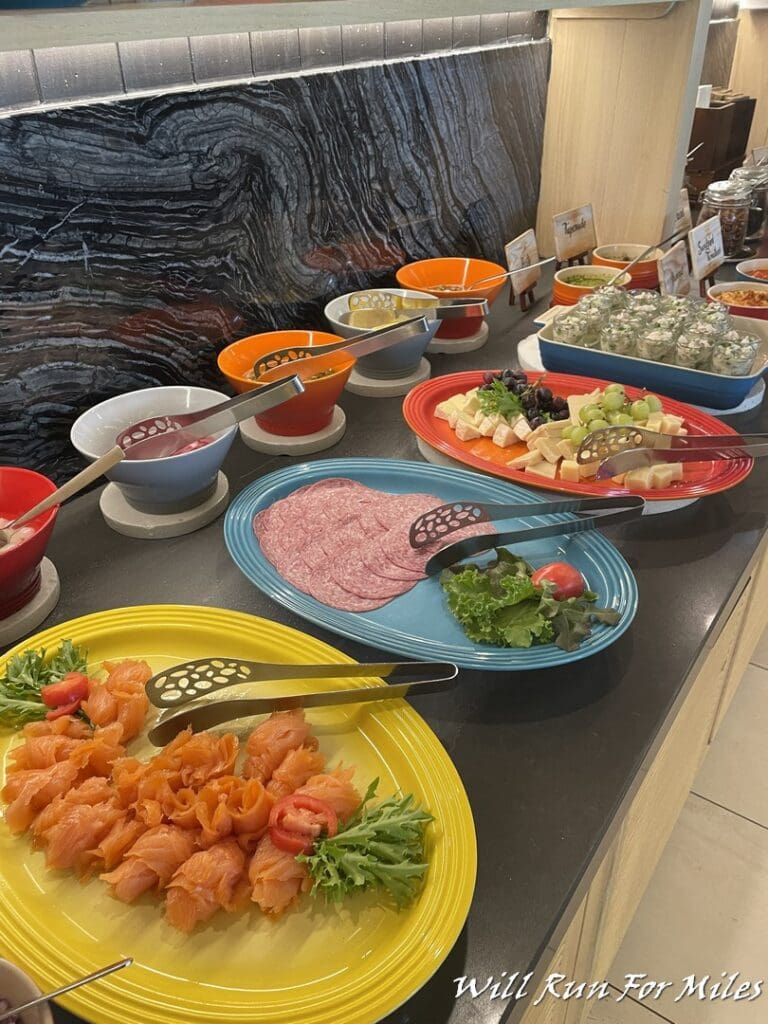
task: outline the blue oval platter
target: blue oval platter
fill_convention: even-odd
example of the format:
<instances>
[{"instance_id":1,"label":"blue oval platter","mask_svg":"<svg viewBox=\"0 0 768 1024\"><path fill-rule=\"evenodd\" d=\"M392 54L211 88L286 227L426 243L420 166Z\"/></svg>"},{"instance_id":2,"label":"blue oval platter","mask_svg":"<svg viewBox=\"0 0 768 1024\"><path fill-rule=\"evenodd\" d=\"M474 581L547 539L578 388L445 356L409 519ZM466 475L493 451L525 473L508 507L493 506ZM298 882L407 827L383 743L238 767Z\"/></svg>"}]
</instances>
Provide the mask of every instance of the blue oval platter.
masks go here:
<instances>
[{"instance_id":1,"label":"blue oval platter","mask_svg":"<svg viewBox=\"0 0 768 1024\"><path fill-rule=\"evenodd\" d=\"M622 617L616 626L596 624L591 635L571 654L552 644L522 649L478 644L469 639L448 609L437 577L422 580L409 591L372 612L356 613L330 608L286 582L262 553L252 525L255 515L299 488L330 477L345 477L393 494L430 492L444 501L470 500L485 502L541 502L541 495L518 486L465 470L449 469L418 462L364 458L323 460L292 466L262 477L242 491L228 509L224 525L225 542L233 560L246 577L266 595L310 622L363 644L417 659L454 661L459 667L501 671L528 671L566 664L593 655L614 643L629 628L638 607L637 585L630 568L614 546L597 531L516 544L513 548L535 567L556 560L568 561L580 570L589 588L598 594L598 606L616 608ZM494 524L500 531L574 519L574 515L561 513L522 520L508 520ZM477 556L478 563L492 556Z\"/></svg>"}]
</instances>

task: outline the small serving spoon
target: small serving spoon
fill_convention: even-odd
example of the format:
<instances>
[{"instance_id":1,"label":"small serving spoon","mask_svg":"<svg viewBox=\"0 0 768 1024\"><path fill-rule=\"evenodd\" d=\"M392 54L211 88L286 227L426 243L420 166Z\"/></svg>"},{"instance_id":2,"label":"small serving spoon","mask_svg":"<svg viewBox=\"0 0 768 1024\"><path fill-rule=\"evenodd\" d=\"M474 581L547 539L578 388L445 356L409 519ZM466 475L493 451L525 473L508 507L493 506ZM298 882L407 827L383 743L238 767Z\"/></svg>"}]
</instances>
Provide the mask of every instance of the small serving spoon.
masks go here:
<instances>
[{"instance_id":1,"label":"small serving spoon","mask_svg":"<svg viewBox=\"0 0 768 1024\"><path fill-rule=\"evenodd\" d=\"M632 261L622 268L608 281L604 287L610 287L621 277L625 274L638 263L643 260L656 250L680 236L684 235L687 232L678 230L657 244L652 245L647 248L636 257Z\"/></svg>"},{"instance_id":2,"label":"small serving spoon","mask_svg":"<svg viewBox=\"0 0 768 1024\"><path fill-rule=\"evenodd\" d=\"M441 289L452 290L457 287L464 291L472 291L491 282L503 280L521 272L533 269L553 261L557 258L553 256L539 261L530 265L487 277L468 285L466 282L466 272L464 284L457 286L452 284L432 285L429 290L434 291L440 291Z\"/></svg>"},{"instance_id":3,"label":"small serving spoon","mask_svg":"<svg viewBox=\"0 0 768 1024\"><path fill-rule=\"evenodd\" d=\"M0 551L10 540L11 531L23 525L74 495L98 478L123 459L125 454L122 448L116 445L106 453L56 490L50 495L19 516L8 525L0 530ZM5 1018L0 1017L0 1021Z\"/></svg>"},{"instance_id":4,"label":"small serving spoon","mask_svg":"<svg viewBox=\"0 0 768 1024\"><path fill-rule=\"evenodd\" d=\"M55 990L39 996L30 1001L5 1011L0 1012L0 1023L21 1015L27 1011L50 1000L108 975L133 964L133 958L128 957L70 983Z\"/></svg>"}]
</instances>

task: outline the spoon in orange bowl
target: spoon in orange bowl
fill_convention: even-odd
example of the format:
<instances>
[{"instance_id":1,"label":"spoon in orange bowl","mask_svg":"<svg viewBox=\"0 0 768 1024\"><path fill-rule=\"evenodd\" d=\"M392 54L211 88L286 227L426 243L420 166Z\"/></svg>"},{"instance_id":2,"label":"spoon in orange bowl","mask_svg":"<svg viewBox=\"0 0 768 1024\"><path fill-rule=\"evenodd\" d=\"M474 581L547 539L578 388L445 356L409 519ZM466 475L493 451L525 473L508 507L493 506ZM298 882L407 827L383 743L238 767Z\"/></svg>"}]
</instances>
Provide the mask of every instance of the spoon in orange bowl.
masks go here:
<instances>
[{"instance_id":1,"label":"spoon in orange bowl","mask_svg":"<svg viewBox=\"0 0 768 1024\"><path fill-rule=\"evenodd\" d=\"M133 958L129 957L110 965L50 992L39 996L21 1005L5 1010L0 1011L0 1023L20 1017L20 1015L33 1008L52 999L85 985L100 979L108 975L133 964Z\"/></svg>"},{"instance_id":2,"label":"spoon in orange bowl","mask_svg":"<svg viewBox=\"0 0 768 1024\"><path fill-rule=\"evenodd\" d=\"M9 544L15 531L28 522L74 495L98 478L123 459L124 453L120 446L115 446L71 479L58 488L54 492L27 511L18 516L9 524L0 530L0 551Z\"/></svg>"},{"instance_id":3,"label":"spoon in orange bowl","mask_svg":"<svg viewBox=\"0 0 768 1024\"><path fill-rule=\"evenodd\" d=\"M466 270L468 270L468 260L465 272L465 282L459 285L455 284L432 285L428 287L430 292L469 292L474 291L481 287L493 282L500 281L522 272L541 266L553 261L557 258L554 256L539 261L530 265L514 269L501 274L496 274L479 280L470 284L466 284Z\"/></svg>"}]
</instances>

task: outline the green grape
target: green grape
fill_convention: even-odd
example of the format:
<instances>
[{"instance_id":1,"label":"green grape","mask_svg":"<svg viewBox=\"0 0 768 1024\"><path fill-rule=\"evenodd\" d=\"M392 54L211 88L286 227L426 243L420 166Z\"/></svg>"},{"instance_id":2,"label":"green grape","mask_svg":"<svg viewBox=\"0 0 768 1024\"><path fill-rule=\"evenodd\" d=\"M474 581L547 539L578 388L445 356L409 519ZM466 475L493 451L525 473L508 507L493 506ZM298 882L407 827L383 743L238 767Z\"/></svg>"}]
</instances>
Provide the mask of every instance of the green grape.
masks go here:
<instances>
[{"instance_id":1,"label":"green grape","mask_svg":"<svg viewBox=\"0 0 768 1024\"><path fill-rule=\"evenodd\" d=\"M650 413L649 403L643 400L639 400L632 403L631 408L631 414L633 419L637 421L647 420Z\"/></svg>"},{"instance_id":2,"label":"green grape","mask_svg":"<svg viewBox=\"0 0 768 1024\"><path fill-rule=\"evenodd\" d=\"M591 421L589 425L590 431L606 428L610 425L606 419L598 418Z\"/></svg>"},{"instance_id":3,"label":"green grape","mask_svg":"<svg viewBox=\"0 0 768 1024\"><path fill-rule=\"evenodd\" d=\"M617 416L617 420L616 425L625 425L627 426L635 424L632 416L626 413L618 413Z\"/></svg>"},{"instance_id":4,"label":"green grape","mask_svg":"<svg viewBox=\"0 0 768 1024\"><path fill-rule=\"evenodd\" d=\"M566 426L562 429L562 433L561 435L562 439L569 440L571 437L572 430L576 428L570 426Z\"/></svg>"},{"instance_id":5,"label":"green grape","mask_svg":"<svg viewBox=\"0 0 768 1024\"><path fill-rule=\"evenodd\" d=\"M647 395L645 400L651 412L658 412L662 411L662 404L660 400L657 396L653 395Z\"/></svg>"},{"instance_id":6,"label":"green grape","mask_svg":"<svg viewBox=\"0 0 768 1024\"><path fill-rule=\"evenodd\" d=\"M603 409L609 412L616 412L622 410L625 403L624 396L618 392L606 392L602 402Z\"/></svg>"},{"instance_id":7,"label":"green grape","mask_svg":"<svg viewBox=\"0 0 768 1024\"><path fill-rule=\"evenodd\" d=\"M585 426L577 426L572 429L570 439L571 443L578 446L587 437L589 432Z\"/></svg>"},{"instance_id":8,"label":"green grape","mask_svg":"<svg viewBox=\"0 0 768 1024\"><path fill-rule=\"evenodd\" d=\"M624 385L613 383L615 384L609 384L605 389L605 394L614 393L624 395Z\"/></svg>"},{"instance_id":9,"label":"green grape","mask_svg":"<svg viewBox=\"0 0 768 1024\"><path fill-rule=\"evenodd\" d=\"M581 424L586 425L589 423L591 417L591 413L594 408L593 406L583 406L579 412L579 420Z\"/></svg>"},{"instance_id":10,"label":"green grape","mask_svg":"<svg viewBox=\"0 0 768 1024\"><path fill-rule=\"evenodd\" d=\"M616 425L620 425L624 414L619 412L609 412L607 417L609 424L616 426Z\"/></svg>"}]
</instances>

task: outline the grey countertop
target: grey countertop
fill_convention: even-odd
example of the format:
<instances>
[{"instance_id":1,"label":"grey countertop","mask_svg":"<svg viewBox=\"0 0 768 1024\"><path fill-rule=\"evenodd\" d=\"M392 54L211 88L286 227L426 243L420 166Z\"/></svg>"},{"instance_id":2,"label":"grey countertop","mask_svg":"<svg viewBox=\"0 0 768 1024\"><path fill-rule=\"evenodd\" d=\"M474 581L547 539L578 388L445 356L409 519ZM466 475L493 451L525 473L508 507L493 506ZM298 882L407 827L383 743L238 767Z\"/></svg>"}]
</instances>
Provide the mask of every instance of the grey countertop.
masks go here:
<instances>
[{"instance_id":1,"label":"grey countertop","mask_svg":"<svg viewBox=\"0 0 768 1024\"><path fill-rule=\"evenodd\" d=\"M388 1019L388 1024L493 1024L515 1013L513 1000L457 997L454 979L465 976L487 977L546 968L549 955L590 877L596 853L637 780L642 763L663 732L671 709L733 602L767 527L768 477L760 461L748 481L732 491L701 500L690 507L606 531L636 573L641 603L633 627L609 650L570 667L513 675L464 672L455 691L421 700L417 706L451 755L465 784L476 822L479 861L476 893L467 922L452 952L428 985ZM63 508L49 552L62 579L62 599L46 625L112 607L152 603L207 604L265 616L311 633L363 660L375 654L297 618L254 589L232 564L223 541L221 520L194 534L168 541L137 541L117 535L106 526L98 510L98 492L91 492ZM400 399L372 400L344 394L349 430L328 456L382 456L419 460L415 439L402 420ZM478 353L432 358L434 374L515 364L517 341L532 331L531 319L506 306L503 295L494 308L490 343ZM237 441L224 467L233 493L287 461L257 456ZM729 420L741 430L768 430L768 413L761 409ZM60 1024L75 1020L61 1010L55 1013Z\"/></svg>"}]
</instances>

